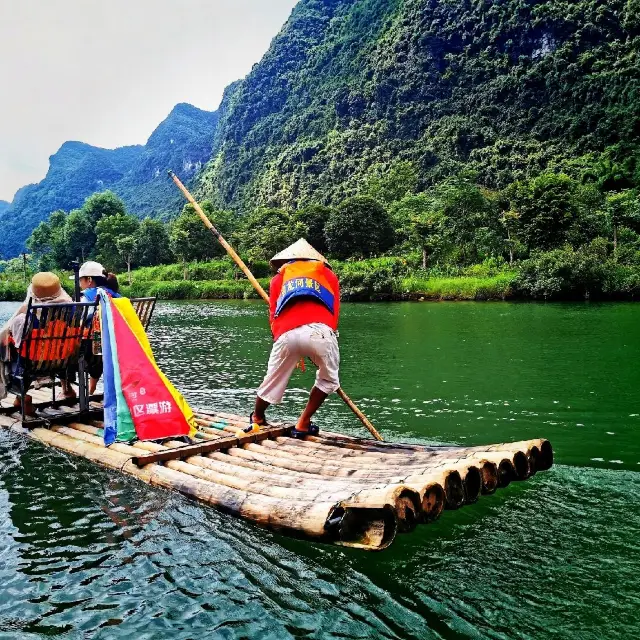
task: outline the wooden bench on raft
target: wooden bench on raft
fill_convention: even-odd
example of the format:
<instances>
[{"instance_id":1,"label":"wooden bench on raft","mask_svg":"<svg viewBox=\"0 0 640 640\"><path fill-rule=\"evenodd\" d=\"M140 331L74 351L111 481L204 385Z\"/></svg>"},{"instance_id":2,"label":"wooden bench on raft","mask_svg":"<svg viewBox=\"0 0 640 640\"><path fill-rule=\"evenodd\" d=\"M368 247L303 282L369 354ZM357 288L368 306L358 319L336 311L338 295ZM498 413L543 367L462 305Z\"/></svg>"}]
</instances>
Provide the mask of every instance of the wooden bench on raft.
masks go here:
<instances>
[{"instance_id":1,"label":"wooden bench on raft","mask_svg":"<svg viewBox=\"0 0 640 640\"><path fill-rule=\"evenodd\" d=\"M79 416L86 417L90 415L89 401L102 399L101 395L88 397L88 374L86 370L86 358L91 350L91 338L90 331L91 319L97 308L99 302L77 302L61 304L45 304L35 305L29 300L19 349L17 349L14 371L9 381L9 390L15 392L20 399L22 422L36 427L47 420L38 419L26 421L25 398L33 382L42 378L50 378L52 390L52 401L33 405L37 410L79 404L79 411L64 414L65 421L76 420ZM134 309L146 332L150 322L158 299L154 297L130 299ZM66 380L78 371L78 398L56 401L56 377ZM15 407L0 408L0 414L15 413ZM95 412L101 415L101 410Z\"/></svg>"}]
</instances>

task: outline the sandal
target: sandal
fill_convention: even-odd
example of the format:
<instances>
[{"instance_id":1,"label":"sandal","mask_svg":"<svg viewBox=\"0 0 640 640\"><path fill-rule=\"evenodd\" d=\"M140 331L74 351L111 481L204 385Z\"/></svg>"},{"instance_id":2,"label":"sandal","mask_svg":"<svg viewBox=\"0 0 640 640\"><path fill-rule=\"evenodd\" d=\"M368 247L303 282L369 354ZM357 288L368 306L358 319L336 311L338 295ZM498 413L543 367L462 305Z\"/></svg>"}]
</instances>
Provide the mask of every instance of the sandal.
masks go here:
<instances>
[{"instance_id":1,"label":"sandal","mask_svg":"<svg viewBox=\"0 0 640 640\"><path fill-rule=\"evenodd\" d=\"M243 429L244 433L248 433L252 431L258 431L263 428L270 426L266 420L262 424L257 423L254 419L254 414L252 411L249 417L249 426Z\"/></svg>"},{"instance_id":2,"label":"sandal","mask_svg":"<svg viewBox=\"0 0 640 640\"><path fill-rule=\"evenodd\" d=\"M291 432L291 437L298 439L302 439L306 436L315 436L319 435L319 428L315 423L311 423L308 430L299 430L295 427Z\"/></svg>"}]
</instances>

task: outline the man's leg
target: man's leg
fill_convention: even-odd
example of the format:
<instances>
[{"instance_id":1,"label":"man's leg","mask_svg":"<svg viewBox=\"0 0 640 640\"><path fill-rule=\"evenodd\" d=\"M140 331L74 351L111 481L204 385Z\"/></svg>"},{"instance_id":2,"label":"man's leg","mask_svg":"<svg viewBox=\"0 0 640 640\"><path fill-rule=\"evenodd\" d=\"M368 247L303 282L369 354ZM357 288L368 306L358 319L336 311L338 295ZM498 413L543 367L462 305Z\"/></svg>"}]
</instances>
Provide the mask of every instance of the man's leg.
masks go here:
<instances>
[{"instance_id":1,"label":"man's leg","mask_svg":"<svg viewBox=\"0 0 640 640\"><path fill-rule=\"evenodd\" d=\"M307 404L297 423L296 429L300 431L308 431L310 426L312 417L330 394L335 392L339 387L339 369L340 359L338 343L334 332L327 326L314 324L305 327L307 352L309 356L318 367L315 384L311 391Z\"/></svg>"},{"instance_id":2,"label":"man's leg","mask_svg":"<svg viewBox=\"0 0 640 640\"><path fill-rule=\"evenodd\" d=\"M76 398L77 396L76 392L72 386L71 381L64 379L60 379L60 383L62 394L65 399L69 399Z\"/></svg>"},{"instance_id":3,"label":"man's leg","mask_svg":"<svg viewBox=\"0 0 640 640\"><path fill-rule=\"evenodd\" d=\"M269 359L266 375L257 393L253 415L253 421L259 425L266 423L265 411L272 404L277 404L281 402L289 380L296 366L297 356L289 346L290 336L295 330L283 334L273 345Z\"/></svg>"},{"instance_id":4,"label":"man's leg","mask_svg":"<svg viewBox=\"0 0 640 640\"><path fill-rule=\"evenodd\" d=\"M305 408L298 421L296 428L299 431L308 431L310 426L312 417L320 407L328 396L328 394L322 391L314 385L311 392L309 399Z\"/></svg>"},{"instance_id":5,"label":"man's leg","mask_svg":"<svg viewBox=\"0 0 640 640\"><path fill-rule=\"evenodd\" d=\"M271 404L257 395L253 414L253 420L255 424L261 425L266 423L266 418L265 413L267 409Z\"/></svg>"}]
</instances>

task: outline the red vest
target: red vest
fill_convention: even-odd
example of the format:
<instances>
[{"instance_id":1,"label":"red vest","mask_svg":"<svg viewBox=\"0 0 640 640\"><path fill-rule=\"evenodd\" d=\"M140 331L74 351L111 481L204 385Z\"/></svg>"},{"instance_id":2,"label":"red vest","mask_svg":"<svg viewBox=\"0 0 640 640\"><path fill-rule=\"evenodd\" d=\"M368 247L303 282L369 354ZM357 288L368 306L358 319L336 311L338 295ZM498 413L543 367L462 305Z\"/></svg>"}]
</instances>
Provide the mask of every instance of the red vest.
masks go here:
<instances>
[{"instance_id":1,"label":"red vest","mask_svg":"<svg viewBox=\"0 0 640 640\"><path fill-rule=\"evenodd\" d=\"M283 279L282 287L278 299L274 315L276 319L286 306L296 300L303 298L310 298L321 302L333 314L335 310L335 293L325 273L326 267L321 261L297 261L288 263L280 269Z\"/></svg>"},{"instance_id":2,"label":"red vest","mask_svg":"<svg viewBox=\"0 0 640 640\"><path fill-rule=\"evenodd\" d=\"M340 305L340 293L337 279L333 273L323 262L298 260L285 264L272 281L270 292L271 323L273 335L276 340L285 332L297 327L313 323L324 323L336 331L338 324Z\"/></svg>"}]
</instances>

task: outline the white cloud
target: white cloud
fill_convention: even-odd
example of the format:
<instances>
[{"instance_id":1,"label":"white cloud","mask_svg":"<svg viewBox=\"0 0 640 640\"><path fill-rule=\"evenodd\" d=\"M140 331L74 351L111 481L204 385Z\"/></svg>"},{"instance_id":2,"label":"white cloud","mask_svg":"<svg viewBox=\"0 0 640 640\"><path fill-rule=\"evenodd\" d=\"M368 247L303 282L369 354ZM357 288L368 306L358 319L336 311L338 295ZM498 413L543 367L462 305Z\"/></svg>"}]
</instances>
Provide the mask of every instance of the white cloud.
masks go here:
<instances>
[{"instance_id":1,"label":"white cloud","mask_svg":"<svg viewBox=\"0 0 640 640\"><path fill-rule=\"evenodd\" d=\"M252 65L260 59L295 5L297 0L125 0L0 0L0 198L10 200L18 187L44 178L49 158L65 140L78 140L107 148L143 142L177 102L189 102L208 111L217 108L225 86L248 73Z\"/></svg>"}]
</instances>

